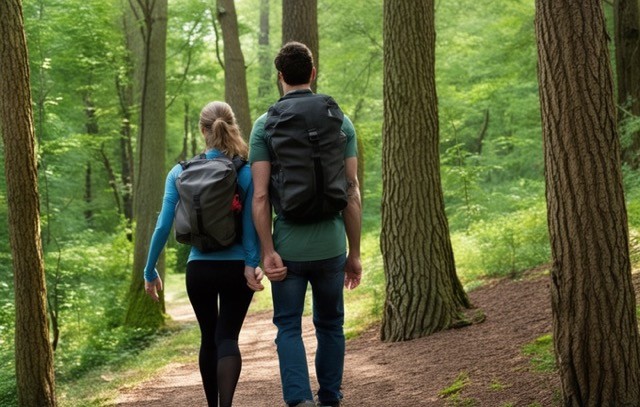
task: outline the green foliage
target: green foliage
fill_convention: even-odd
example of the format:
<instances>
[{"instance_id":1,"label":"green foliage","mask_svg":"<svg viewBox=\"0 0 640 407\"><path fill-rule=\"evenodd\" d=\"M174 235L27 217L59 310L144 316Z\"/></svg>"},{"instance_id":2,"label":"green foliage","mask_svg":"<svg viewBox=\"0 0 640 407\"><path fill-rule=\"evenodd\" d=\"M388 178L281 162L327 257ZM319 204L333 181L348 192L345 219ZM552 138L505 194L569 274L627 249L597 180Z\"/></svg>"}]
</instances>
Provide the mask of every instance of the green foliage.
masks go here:
<instances>
[{"instance_id":1,"label":"green foliage","mask_svg":"<svg viewBox=\"0 0 640 407\"><path fill-rule=\"evenodd\" d=\"M524 346L522 350L525 355L530 357L531 364L533 365L536 370L544 372L551 372L557 369L553 347L553 340L551 334L547 334L536 339L532 342Z\"/></svg>"},{"instance_id":2,"label":"green foliage","mask_svg":"<svg viewBox=\"0 0 640 407\"><path fill-rule=\"evenodd\" d=\"M510 213L506 213L494 219L480 220L471 224L467 231L452 233L452 239L458 272L464 282L485 277L515 276L521 271L549 262L550 258L545 206L541 202L526 209L521 209Z\"/></svg>"}]
</instances>

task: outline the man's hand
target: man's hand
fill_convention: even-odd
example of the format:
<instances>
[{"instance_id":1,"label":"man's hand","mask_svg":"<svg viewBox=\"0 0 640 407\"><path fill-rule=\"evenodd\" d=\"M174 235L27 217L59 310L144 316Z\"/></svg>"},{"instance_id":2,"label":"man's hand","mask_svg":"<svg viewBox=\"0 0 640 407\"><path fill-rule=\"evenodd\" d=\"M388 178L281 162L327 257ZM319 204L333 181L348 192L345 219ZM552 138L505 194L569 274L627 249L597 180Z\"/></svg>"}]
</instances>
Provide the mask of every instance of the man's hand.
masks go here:
<instances>
[{"instance_id":1,"label":"man's hand","mask_svg":"<svg viewBox=\"0 0 640 407\"><path fill-rule=\"evenodd\" d=\"M158 292L163 290L163 284L161 278L158 276L157 278L150 282L145 281L145 290L148 295L155 301L158 302L159 300Z\"/></svg>"},{"instance_id":2,"label":"man's hand","mask_svg":"<svg viewBox=\"0 0 640 407\"><path fill-rule=\"evenodd\" d=\"M254 291L263 291L264 287L261 281L264 276L263 270L259 267L255 268L247 266L245 266L244 271L245 279L246 277L248 287Z\"/></svg>"},{"instance_id":3,"label":"man's hand","mask_svg":"<svg viewBox=\"0 0 640 407\"><path fill-rule=\"evenodd\" d=\"M287 274L287 269L284 265L280 256L277 252L274 251L264 255L263 259L264 273L270 281L281 281L285 279Z\"/></svg>"},{"instance_id":4,"label":"man's hand","mask_svg":"<svg viewBox=\"0 0 640 407\"><path fill-rule=\"evenodd\" d=\"M345 269L345 280L344 287L350 290L354 289L359 286L361 281L362 271L362 267L360 257L350 254L347 258Z\"/></svg>"}]
</instances>

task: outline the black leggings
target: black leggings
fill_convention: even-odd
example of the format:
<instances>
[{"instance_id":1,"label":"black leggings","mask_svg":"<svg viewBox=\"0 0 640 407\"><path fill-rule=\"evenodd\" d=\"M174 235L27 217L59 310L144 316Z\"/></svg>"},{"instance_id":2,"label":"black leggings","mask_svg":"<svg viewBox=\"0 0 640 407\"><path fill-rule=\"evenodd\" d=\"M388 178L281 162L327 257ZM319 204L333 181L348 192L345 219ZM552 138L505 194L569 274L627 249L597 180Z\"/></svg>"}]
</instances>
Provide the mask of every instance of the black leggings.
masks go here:
<instances>
[{"instance_id":1,"label":"black leggings","mask_svg":"<svg viewBox=\"0 0 640 407\"><path fill-rule=\"evenodd\" d=\"M208 405L218 407L218 398L222 407L230 407L241 370L241 357L238 345L238 336L254 292L246 284L243 261L203 261L192 261L187 264L186 283L187 292L201 330L201 343L199 355L199 365Z\"/></svg>"}]
</instances>

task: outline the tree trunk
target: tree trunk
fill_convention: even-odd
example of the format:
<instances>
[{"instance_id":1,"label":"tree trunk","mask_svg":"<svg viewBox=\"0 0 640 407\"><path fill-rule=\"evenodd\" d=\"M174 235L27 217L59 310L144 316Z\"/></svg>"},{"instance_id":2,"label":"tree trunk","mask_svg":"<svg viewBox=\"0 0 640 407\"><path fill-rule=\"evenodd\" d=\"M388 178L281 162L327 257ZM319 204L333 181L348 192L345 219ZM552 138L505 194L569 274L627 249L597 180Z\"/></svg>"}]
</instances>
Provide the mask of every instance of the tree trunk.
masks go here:
<instances>
[{"instance_id":1,"label":"tree trunk","mask_svg":"<svg viewBox=\"0 0 640 407\"><path fill-rule=\"evenodd\" d=\"M618 103L621 108L618 114L620 120L631 116L640 118L640 0L616 0L614 6L615 43L618 90ZM640 167L640 132L636 131L630 135L630 143L623 149L622 154L623 161L628 164L631 168L636 169Z\"/></svg>"},{"instance_id":2,"label":"tree trunk","mask_svg":"<svg viewBox=\"0 0 640 407\"><path fill-rule=\"evenodd\" d=\"M434 66L435 54L434 1L430 0L407 2L400 0L384 0L384 107L382 176L383 182L381 247L386 278L386 299L381 330L382 341L409 340L451 327L460 317L461 308L469 306L469 301L457 277L444 206L439 164L439 130Z\"/></svg>"},{"instance_id":3,"label":"tree trunk","mask_svg":"<svg viewBox=\"0 0 640 407\"><path fill-rule=\"evenodd\" d=\"M102 160L103 165L107 174L108 181L113 193L114 199L118 213L118 214L122 214L122 208L120 194L115 174L109 158L106 153L104 147L104 142L101 147L99 152Z\"/></svg>"},{"instance_id":4,"label":"tree trunk","mask_svg":"<svg viewBox=\"0 0 640 407\"><path fill-rule=\"evenodd\" d=\"M224 47L223 53L224 57L225 83L225 100L232 108L234 112L239 126L245 139L248 140L252 125L250 114L246 77L246 69L239 38L237 19L234 3L234 0L217 0L217 17L221 25Z\"/></svg>"},{"instance_id":5,"label":"tree trunk","mask_svg":"<svg viewBox=\"0 0 640 407\"><path fill-rule=\"evenodd\" d=\"M132 4L131 11L139 22L139 37L133 40L142 42L142 54L138 68L140 91L140 110L139 131L136 148L138 157L135 178L134 191L135 249L131 283L128 298L129 302L124 324L137 327L154 328L163 324L164 301L161 295L160 307L145 294L143 274L148 249L162 201L164 186L164 177L158 174L165 174L165 134L166 130L165 115L165 73L167 14L167 0L146 0ZM162 276L164 271L161 266L163 262L161 257L158 268Z\"/></svg>"},{"instance_id":6,"label":"tree trunk","mask_svg":"<svg viewBox=\"0 0 640 407\"><path fill-rule=\"evenodd\" d=\"M120 153L122 192L123 213L129 227L131 227L133 219L133 151L131 129L131 109L133 105L133 88L132 84L135 80L133 62L130 55L126 55L123 61L123 68L122 73L117 74L115 80L115 84L119 99L121 123L120 130ZM123 11L122 19L125 44L125 48L132 54L134 50L133 40L132 37L138 32L133 32L132 23L128 17L129 13Z\"/></svg>"},{"instance_id":7,"label":"tree trunk","mask_svg":"<svg viewBox=\"0 0 640 407\"><path fill-rule=\"evenodd\" d=\"M257 94L257 112L265 112L273 102L274 98L273 91L276 87L276 78L272 77L273 65L273 57L271 53L269 35L270 35L269 14L270 13L269 0L260 0L260 28L258 42L259 80Z\"/></svg>"},{"instance_id":8,"label":"tree trunk","mask_svg":"<svg viewBox=\"0 0 640 407\"><path fill-rule=\"evenodd\" d=\"M317 0L282 0L282 41L283 45L290 41L297 41L307 45L313 54L315 67L319 74L319 43L317 13ZM317 78L311 85L314 92L317 90Z\"/></svg>"},{"instance_id":9,"label":"tree trunk","mask_svg":"<svg viewBox=\"0 0 640 407\"><path fill-rule=\"evenodd\" d=\"M0 122L4 145L5 170L8 210L8 221L14 277L15 303L15 359L18 401L20 406L56 406L53 364L53 354L49 340L49 331L46 306L46 289L40 231L40 216L32 107L29 80L29 65L21 2L17 0L0 1L0 14L3 20L0 28Z\"/></svg>"},{"instance_id":10,"label":"tree trunk","mask_svg":"<svg viewBox=\"0 0 640 407\"><path fill-rule=\"evenodd\" d=\"M92 204L93 197L92 190L92 173L91 160L89 160L86 165L85 178L85 193L84 198L86 206L84 212L85 219L89 228L92 228L92 221L93 217ZM86 94L83 99L84 99L86 119L85 127L88 135L92 135L94 136L98 134L99 130L97 119L95 115L95 107L92 102L90 94Z\"/></svg>"},{"instance_id":11,"label":"tree trunk","mask_svg":"<svg viewBox=\"0 0 640 407\"><path fill-rule=\"evenodd\" d=\"M599 0L569 0L557 2L538 0L536 4L536 26L538 49L539 85L543 131L549 231L552 251L551 291L554 344L560 372L564 406L640 406L640 359L634 290L632 285L628 244L627 220L620 165L613 82L603 11Z\"/></svg>"}]
</instances>

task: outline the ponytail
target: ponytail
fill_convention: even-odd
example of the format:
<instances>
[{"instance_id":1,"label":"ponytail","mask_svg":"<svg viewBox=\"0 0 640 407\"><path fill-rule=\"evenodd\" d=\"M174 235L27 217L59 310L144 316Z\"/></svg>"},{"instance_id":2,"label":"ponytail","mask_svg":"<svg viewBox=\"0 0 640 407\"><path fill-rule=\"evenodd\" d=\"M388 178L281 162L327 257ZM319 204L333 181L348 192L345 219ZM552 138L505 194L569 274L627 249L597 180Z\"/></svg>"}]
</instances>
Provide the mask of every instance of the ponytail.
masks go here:
<instances>
[{"instance_id":1,"label":"ponytail","mask_svg":"<svg viewBox=\"0 0 640 407\"><path fill-rule=\"evenodd\" d=\"M215 148L229 157L239 156L246 159L248 156L248 147L242 136L231 107L227 103L217 101L207 104L202 110L200 116L200 126L203 132L207 149Z\"/></svg>"}]
</instances>

